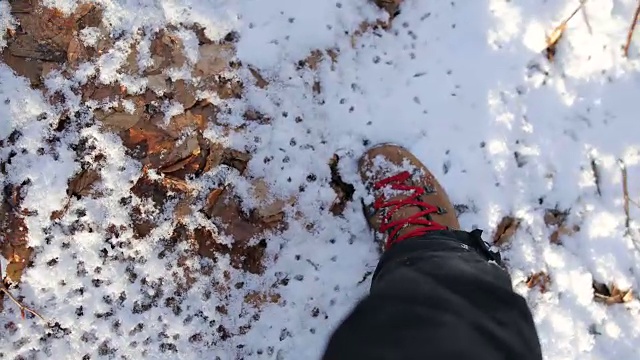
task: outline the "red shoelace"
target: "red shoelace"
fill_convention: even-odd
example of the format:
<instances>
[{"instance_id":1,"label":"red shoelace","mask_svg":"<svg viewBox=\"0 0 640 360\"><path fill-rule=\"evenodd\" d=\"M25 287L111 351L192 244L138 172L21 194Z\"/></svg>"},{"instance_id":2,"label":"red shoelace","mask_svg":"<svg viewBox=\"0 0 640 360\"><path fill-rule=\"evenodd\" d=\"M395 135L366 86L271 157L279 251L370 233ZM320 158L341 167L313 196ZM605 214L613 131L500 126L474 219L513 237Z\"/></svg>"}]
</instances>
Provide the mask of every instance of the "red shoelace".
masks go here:
<instances>
[{"instance_id":1,"label":"red shoelace","mask_svg":"<svg viewBox=\"0 0 640 360\"><path fill-rule=\"evenodd\" d=\"M405 184L411 175L407 170L396 175L382 179L374 184L374 189L378 190L386 186L393 190L412 192L406 198L390 201L385 199L383 195L375 199L374 208L377 211L385 208L389 208L381 220L380 231L385 232L390 231L386 244L387 249L393 244L406 239L422 235L430 231L439 230L446 230L447 227L426 218L427 214L438 213L440 208L419 200L419 197L425 193L425 188L417 186L412 186ZM419 207L423 210L410 216L392 221L393 214L404 206L415 206ZM407 225L423 225L399 236L397 236L398 232Z\"/></svg>"}]
</instances>

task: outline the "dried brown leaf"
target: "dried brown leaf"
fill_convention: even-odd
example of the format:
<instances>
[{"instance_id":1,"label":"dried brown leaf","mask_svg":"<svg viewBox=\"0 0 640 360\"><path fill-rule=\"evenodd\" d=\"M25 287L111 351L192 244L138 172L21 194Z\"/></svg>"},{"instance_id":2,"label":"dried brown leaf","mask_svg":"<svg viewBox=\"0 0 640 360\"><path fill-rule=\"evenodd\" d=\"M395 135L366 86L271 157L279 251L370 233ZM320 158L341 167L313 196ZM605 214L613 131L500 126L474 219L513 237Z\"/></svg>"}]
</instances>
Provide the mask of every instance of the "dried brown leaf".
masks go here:
<instances>
[{"instance_id":1,"label":"dried brown leaf","mask_svg":"<svg viewBox=\"0 0 640 360\"><path fill-rule=\"evenodd\" d=\"M58 62L62 62L66 60L66 56L65 52L56 47L55 47L43 42L38 42L33 36L26 34L16 35L7 50L15 57L32 59L36 60Z\"/></svg>"},{"instance_id":2,"label":"dried brown leaf","mask_svg":"<svg viewBox=\"0 0 640 360\"><path fill-rule=\"evenodd\" d=\"M78 196L76 197L88 196L91 194L93 185L100 180L100 174L98 171L91 169L86 169L77 174L69 183L69 186L66 193L70 196Z\"/></svg>"},{"instance_id":3,"label":"dried brown leaf","mask_svg":"<svg viewBox=\"0 0 640 360\"><path fill-rule=\"evenodd\" d=\"M4 238L13 247L20 246L27 243L28 235L28 228L21 207L21 203L23 198L21 192L21 186L10 185L5 185L4 192L4 200L0 206L0 238Z\"/></svg>"},{"instance_id":4,"label":"dried brown leaf","mask_svg":"<svg viewBox=\"0 0 640 360\"><path fill-rule=\"evenodd\" d=\"M202 211L210 217L212 216L212 212L220 197L220 196L223 192L224 188L218 188L211 190L211 191L207 196L205 203L205 205L202 210Z\"/></svg>"},{"instance_id":5,"label":"dried brown leaf","mask_svg":"<svg viewBox=\"0 0 640 360\"><path fill-rule=\"evenodd\" d=\"M179 80L174 83L173 89L174 95L174 99L183 105L184 109L189 109L193 107L196 103L197 99L195 95L195 91L196 91L194 86L185 82L185 80Z\"/></svg>"},{"instance_id":6,"label":"dried brown leaf","mask_svg":"<svg viewBox=\"0 0 640 360\"><path fill-rule=\"evenodd\" d=\"M549 239L551 243L558 245L562 244L561 240L560 239L561 236L571 236L580 230L579 226L575 225L571 227L562 225L555 229L550 236Z\"/></svg>"},{"instance_id":7,"label":"dried brown leaf","mask_svg":"<svg viewBox=\"0 0 640 360\"><path fill-rule=\"evenodd\" d=\"M171 117L169 124L164 127L164 131L168 134L176 138L180 137L184 132L191 130L203 131L207 127L207 122L204 116L195 112L189 110L185 112L175 116ZM164 122L164 120L160 118L154 119L153 122Z\"/></svg>"},{"instance_id":8,"label":"dried brown leaf","mask_svg":"<svg viewBox=\"0 0 640 360\"><path fill-rule=\"evenodd\" d=\"M41 74L43 73L43 67L45 63L41 61L22 58L14 56L8 51L3 52L5 53L0 53L0 61L8 66L19 75L28 79L33 87L40 87L42 84Z\"/></svg>"},{"instance_id":9,"label":"dried brown leaf","mask_svg":"<svg viewBox=\"0 0 640 360\"><path fill-rule=\"evenodd\" d=\"M377 5L381 8L388 12L391 17L395 17L398 13L400 5L403 1L404 0L374 0L376 4Z\"/></svg>"},{"instance_id":10,"label":"dried brown leaf","mask_svg":"<svg viewBox=\"0 0 640 360\"><path fill-rule=\"evenodd\" d=\"M594 293L594 297L595 301L601 302L607 305L619 304L628 302L634 299L633 298L632 289L626 289L626 290L618 288L615 284L607 285L594 281L593 284Z\"/></svg>"},{"instance_id":11,"label":"dried brown leaf","mask_svg":"<svg viewBox=\"0 0 640 360\"><path fill-rule=\"evenodd\" d=\"M75 37L73 37L70 41L67 50L67 61L72 64L78 63L77 62L80 57L83 50L83 46L79 39Z\"/></svg>"},{"instance_id":12,"label":"dried brown leaf","mask_svg":"<svg viewBox=\"0 0 640 360\"><path fill-rule=\"evenodd\" d=\"M518 229L522 220L520 219L509 216L505 216L498 225L493 237L493 245L500 246L505 244L511 239Z\"/></svg>"},{"instance_id":13,"label":"dried brown leaf","mask_svg":"<svg viewBox=\"0 0 640 360\"><path fill-rule=\"evenodd\" d=\"M530 276L527 280L526 284L529 289L536 287L538 287L541 293L547 292L551 279L549 275L544 272L539 272Z\"/></svg>"},{"instance_id":14,"label":"dried brown leaf","mask_svg":"<svg viewBox=\"0 0 640 360\"><path fill-rule=\"evenodd\" d=\"M567 211L563 211L556 209L545 209L544 219L545 225L550 226L555 226L564 224L568 216L569 212Z\"/></svg>"},{"instance_id":15,"label":"dried brown leaf","mask_svg":"<svg viewBox=\"0 0 640 360\"><path fill-rule=\"evenodd\" d=\"M105 126L116 131L127 130L136 125L140 120L141 116L138 112L131 114L124 112L115 112L101 116L100 112L96 111L96 116Z\"/></svg>"},{"instance_id":16,"label":"dried brown leaf","mask_svg":"<svg viewBox=\"0 0 640 360\"><path fill-rule=\"evenodd\" d=\"M199 53L199 57L194 69L195 74L194 75L202 77L208 77L212 75L216 75L227 69L230 61L233 58L235 50L232 44L218 44L213 43L209 44L204 44L200 46Z\"/></svg>"},{"instance_id":17,"label":"dried brown leaf","mask_svg":"<svg viewBox=\"0 0 640 360\"><path fill-rule=\"evenodd\" d=\"M27 266L30 259L32 253L32 249L25 244L21 245L13 246L11 250L11 254L8 258L8 262L5 273L7 274L5 280L9 280L12 284L17 284L19 283L24 270Z\"/></svg>"},{"instance_id":18,"label":"dried brown leaf","mask_svg":"<svg viewBox=\"0 0 640 360\"><path fill-rule=\"evenodd\" d=\"M292 197L286 200L280 199L272 199L269 193L270 193L268 185L261 179L257 179L253 181L253 199L259 204L256 209L252 212L252 218L256 221L258 221L270 227L278 226L284 219L284 208L289 204L293 204L296 198Z\"/></svg>"},{"instance_id":19,"label":"dried brown leaf","mask_svg":"<svg viewBox=\"0 0 640 360\"><path fill-rule=\"evenodd\" d=\"M174 163L166 166L159 169L160 172L165 173L172 173L182 169L190 163L196 160L197 157L199 153L199 151L196 153L194 153L183 159L181 159Z\"/></svg>"},{"instance_id":20,"label":"dried brown leaf","mask_svg":"<svg viewBox=\"0 0 640 360\"><path fill-rule=\"evenodd\" d=\"M155 75L151 75L147 76L147 87L151 90L158 94L163 94L168 92L169 88L166 75L162 74L157 74Z\"/></svg>"},{"instance_id":21,"label":"dried brown leaf","mask_svg":"<svg viewBox=\"0 0 640 360\"><path fill-rule=\"evenodd\" d=\"M262 89L266 88L269 84L270 83L266 80L264 78L257 69L253 68L254 67L249 67L249 69L253 77L255 78L256 82L256 86L257 86Z\"/></svg>"},{"instance_id":22,"label":"dried brown leaf","mask_svg":"<svg viewBox=\"0 0 640 360\"><path fill-rule=\"evenodd\" d=\"M179 222L191 216L192 212L191 205L194 200L194 196L188 195L179 200L174 209L173 213L175 219Z\"/></svg>"},{"instance_id":23,"label":"dried brown leaf","mask_svg":"<svg viewBox=\"0 0 640 360\"><path fill-rule=\"evenodd\" d=\"M224 149L222 156L222 163L228 166L230 166L238 170L242 174L245 170L248 162L252 157L247 153L232 149Z\"/></svg>"},{"instance_id":24,"label":"dried brown leaf","mask_svg":"<svg viewBox=\"0 0 640 360\"><path fill-rule=\"evenodd\" d=\"M157 127L150 124L139 123L124 132L122 137L124 145L131 150L136 152L136 158L141 159L147 158L152 154L154 159L147 159L143 164L153 164L157 169L162 161L162 154L170 153L171 149L175 148L175 139L164 131Z\"/></svg>"}]
</instances>

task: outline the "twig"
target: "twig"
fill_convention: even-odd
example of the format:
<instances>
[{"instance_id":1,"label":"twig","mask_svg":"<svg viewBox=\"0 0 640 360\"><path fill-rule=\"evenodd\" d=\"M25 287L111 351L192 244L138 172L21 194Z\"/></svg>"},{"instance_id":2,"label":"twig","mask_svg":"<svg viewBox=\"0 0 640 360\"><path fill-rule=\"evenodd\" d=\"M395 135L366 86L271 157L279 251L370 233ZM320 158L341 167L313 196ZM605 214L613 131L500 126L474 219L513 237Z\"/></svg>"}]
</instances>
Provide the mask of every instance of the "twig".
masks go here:
<instances>
[{"instance_id":1,"label":"twig","mask_svg":"<svg viewBox=\"0 0 640 360\"><path fill-rule=\"evenodd\" d=\"M583 18L588 29L589 34L592 35L593 35L593 30L589 21L587 12L586 11L586 6L584 6L584 3L586 3L586 0L581 0L581 4L583 5L581 9L582 10L581 12L583 16Z\"/></svg>"},{"instance_id":2,"label":"twig","mask_svg":"<svg viewBox=\"0 0 640 360\"><path fill-rule=\"evenodd\" d=\"M600 172L597 165L596 160L593 156L590 163L592 171L594 176L594 180L596 187L597 194L602 197L601 186Z\"/></svg>"},{"instance_id":3,"label":"twig","mask_svg":"<svg viewBox=\"0 0 640 360\"><path fill-rule=\"evenodd\" d=\"M625 225L627 229L629 229L630 223L630 213L629 200L630 200L628 192L628 179L626 166L622 159L618 160L621 169L622 179L622 186L624 202L623 206L625 215Z\"/></svg>"},{"instance_id":4,"label":"twig","mask_svg":"<svg viewBox=\"0 0 640 360\"><path fill-rule=\"evenodd\" d=\"M566 20L562 23L566 25L576 14L577 14L580 9L582 9L586 1L587 0L582 0L578 6Z\"/></svg>"},{"instance_id":5,"label":"twig","mask_svg":"<svg viewBox=\"0 0 640 360\"><path fill-rule=\"evenodd\" d=\"M624 47L624 51L623 53L625 57L628 57L628 54L632 39L634 31L640 16L640 0L639 0L637 5L631 25L627 35L627 39L626 43Z\"/></svg>"},{"instance_id":6,"label":"twig","mask_svg":"<svg viewBox=\"0 0 640 360\"><path fill-rule=\"evenodd\" d=\"M23 304L23 303L13 296L7 287L2 279L0 279L0 287L0 291L9 296L10 299L19 307L21 314L24 319L25 315L25 311L30 313L39 318L45 323L47 323L43 316L42 316L36 311ZM2 277L2 272L0 268L0 278Z\"/></svg>"},{"instance_id":7,"label":"twig","mask_svg":"<svg viewBox=\"0 0 640 360\"><path fill-rule=\"evenodd\" d=\"M555 59L556 49L557 44L562 37L569 21L573 18L584 5L587 0L581 0L580 3L573 12L554 29L550 35L546 37L547 46L544 51L546 54L547 59L551 62Z\"/></svg>"},{"instance_id":8,"label":"twig","mask_svg":"<svg viewBox=\"0 0 640 360\"><path fill-rule=\"evenodd\" d=\"M625 224L627 231L629 237L636 250L640 252L640 245L635 239L630 226L630 207L629 205L631 201L628 190L628 177L627 172L626 165L622 159L618 159L618 162L621 168L623 195L624 200L623 207L625 214Z\"/></svg>"}]
</instances>

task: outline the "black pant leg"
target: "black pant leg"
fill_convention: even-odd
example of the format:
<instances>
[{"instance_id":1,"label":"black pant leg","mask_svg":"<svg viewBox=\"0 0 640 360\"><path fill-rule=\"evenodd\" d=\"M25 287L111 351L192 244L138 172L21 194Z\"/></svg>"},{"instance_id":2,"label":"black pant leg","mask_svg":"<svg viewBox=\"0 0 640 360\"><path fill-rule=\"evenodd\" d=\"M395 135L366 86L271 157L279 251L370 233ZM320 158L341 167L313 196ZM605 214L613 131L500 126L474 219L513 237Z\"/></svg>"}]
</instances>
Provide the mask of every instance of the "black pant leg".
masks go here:
<instances>
[{"instance_id":1,"label":"black pant leg","mask_svg":"<svg viewBox=\"0 0 640 360\"><path fill-rule=\"evenodd\" d=\"M539 342L530 311L524 299L513 292L508 274L494 262L488 261L491 256L477 234L458 231L438 231L421 238L409 239L397 244L383 255L373 280L370 295L361 301L331 337L323 359L440 359L481 360L488 359L542 360Z\"/></svg>"}]
</instances>

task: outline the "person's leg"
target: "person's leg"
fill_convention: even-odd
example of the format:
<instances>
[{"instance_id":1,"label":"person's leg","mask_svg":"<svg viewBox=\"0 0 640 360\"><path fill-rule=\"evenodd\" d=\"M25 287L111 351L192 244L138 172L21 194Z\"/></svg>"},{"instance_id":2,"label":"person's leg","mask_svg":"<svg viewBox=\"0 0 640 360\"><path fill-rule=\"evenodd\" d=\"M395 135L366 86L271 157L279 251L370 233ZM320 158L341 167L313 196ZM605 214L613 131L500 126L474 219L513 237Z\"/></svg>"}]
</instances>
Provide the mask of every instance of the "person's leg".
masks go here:
<instances>
[{"instance_id":1,"label":"person's leg","mask_svg":"<svg viewBox=\"0 0 640 360\"><path fill-rule=\"evenodd\" d=\"M500 260L488 250L477 231L469 233L461 231L452 206L445 192L425 166L404 149L388 145L370 150L361 164L362 177L377 198L369 217L372 228L386 236L386 250L374 274L370 295L363 299L331 337L323 359L525 359L538 360L542 358L537 336L530 312L523 298L513 292L508 274L499 266ZM421 193L420 188L428 190Z\"/></svg>"}]
</instances>

